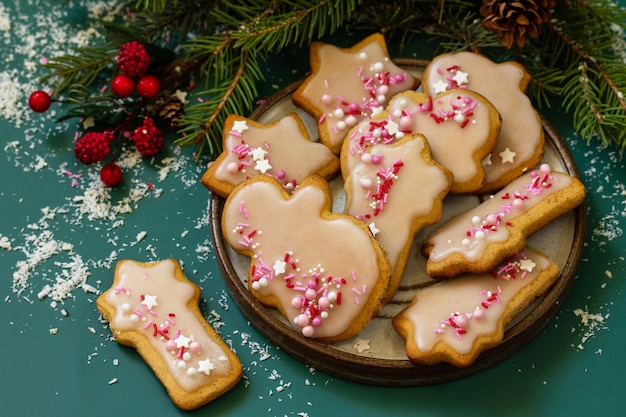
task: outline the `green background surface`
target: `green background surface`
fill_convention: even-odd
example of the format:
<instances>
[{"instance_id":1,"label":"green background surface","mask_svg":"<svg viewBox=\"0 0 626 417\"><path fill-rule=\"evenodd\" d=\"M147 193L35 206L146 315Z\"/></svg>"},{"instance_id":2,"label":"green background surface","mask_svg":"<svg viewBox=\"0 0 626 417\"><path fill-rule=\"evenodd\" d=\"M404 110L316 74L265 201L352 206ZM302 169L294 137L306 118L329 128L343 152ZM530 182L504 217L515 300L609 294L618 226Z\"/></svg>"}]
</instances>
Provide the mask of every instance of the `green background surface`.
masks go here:
<instances>
[{"instance_id":1,"label":"green background surface","mask_svg":"<svg viewBox=\"0 0 626 417\"><path fill-rule=\"evenodd\" d=\"M537 338L509 359L484 372L458 381L432 386L405 388L365 386L338 379L299 363L265 340L244 318L227 292L210 243L208 219L208 192L198 181L204 167L191 161L191 150L168 146L159 157L135 167L122 186L110 194L114 204L142 184L152 183L156 189L135 203L131 213L121 214L111 221L82 218L75 197L85 195L90 183L89 173L97 171L75 161L72 151L74 125L55 125L52 113L40 116L23 112L24 123L19 124L5 103L1 104L0 133L3 151L0 157L0 237L10 244L0 251L0 416L40 416L187 415L172 405L162 386L136 352L113 342L95 307L96 295L75 289L62 305L52 308L49 299L39 300L36 294L62 274L71 255L80 256L89 269L88 283L101 291L110 287L115 260L127 258L148 261L171 257L181 260L188 277L203 289L202 310L240 357L246 377L230 393L191 414L201 416L239 415L254 416L410 415L415 416L558 416L625 415L626 333L620 320L626 316L626 273L624 269L626 212L626 174L623 157L597 143L586 144L573 132L570 119L556 109L541 110L569 146L588 190L588 220L585 244L571 293L557 315ZM68 8L42 0L3 1L0 16L10 17L11 26L0 29L0 86L3 93L16 84L22 107L42 70L28 65L56 49L68 49L73 43L55 37L85 29L85 16L99 2L83 0ZM55 241L71 243L74 250L59 253L33 267L27 287L19 294L13 287L13 273L32 250L30 238L46 232L52 232ZM293 56L287 53L269 61L261 99L304 75L309 63L306 52ZM423 42L403 51L401 56L428 58L434 46ZM35 35L31 56L23 48L30 41L19 35L19 29ZM578 309L603 318L585 323L574 313ZM359 35L340 40L347 46L359 41ZM57 215L44 221L45 208L53 209ZM169 174L160 179L159 168L169 166ZM176 157L176 166L162 161L168 157ZM70 178L63 169L83 176ZM138 241L137 234L145 232L145 238Z\"/></svg>"}]
</instances>

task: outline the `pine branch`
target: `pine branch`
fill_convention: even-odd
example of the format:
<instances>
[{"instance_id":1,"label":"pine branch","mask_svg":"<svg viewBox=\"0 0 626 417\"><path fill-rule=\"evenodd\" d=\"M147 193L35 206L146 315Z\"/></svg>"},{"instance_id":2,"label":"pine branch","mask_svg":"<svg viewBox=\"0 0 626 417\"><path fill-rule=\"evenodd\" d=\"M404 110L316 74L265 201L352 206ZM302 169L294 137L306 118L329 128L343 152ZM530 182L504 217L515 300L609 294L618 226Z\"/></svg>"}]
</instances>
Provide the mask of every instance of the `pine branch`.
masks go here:
<instances>
[{"instance_id":1,"label":"pine branch","mask_svg":"<svg viewBox=\"0 0 626 417\"><path fill-rule=\"evenodd\" d=\"M185 73L197 69L196 75L204 81L203 102L188 106L180 124L180 144L197 145L200 152L207 144L210 157L221 151L221 128L228 113L249 114L257 99L257 87L264 79L261 67L266 58L286 48L305 46L335 32L339 28L384 33L388 43L403 48L417 33L440 39L440 52L470 50L483 53L495 61L516 60L526 67L532 78L527 93L538 106L550 106L557 99L572 116L574 127L587 142L596 137L623 152L626 148L626 102L620 90L626 85L626 42L624 38L626 11L612 0L579 0L559 1L552 12L552 21L543 24L539 38L528 38L524 47L503 48L495 34L484 29L479 11L480 3L460 0L394 0L386 2L366 0L130 0L129 14L115 24L98 23L108 32L104 43L70 51L67 55L53 58L45 66L52 72L43 78L57 84L57 92L67 91L77 85L89 87L104 74L115 71L111 65L120 43L133 39L148 45L158 64L155 70L172 77L166 84L175 86L183 68Z\"/></svg>"},{"instance_id":2,"label":"pine branch","mask_svg":"<svg viewBox=\"0 0 626 417\"><path fill-rule=\"evenodd\" d=\"M233 1L224 9L216 8L213 13L214 17L228 28L217 35L206 35L186 44L189 55L202 62L201 70L206 80L211 80L212 86L201 94L209 97L209 102L187 108L187 113L180 122L183 127L180 132L184 136L177 142L183 145L194 144L199 146L198 155L204 146L202 139L206 139L211 157L221 152L221 129L228 113L249 114L257 98L256 83L265 80L258 63L270 53L275 53L286 47L303 45L337 29L353 12L359 1L328 0L319 2L315 1L292 0L283 2L272 2L264 7L257 2ZM213 104L213 98L220 98Z\"/></svg>"},{"instance_id":3,"label":"pine branch","mask_svg":"<svg viewBox=\"0 0 626 417\"><path fill-rule=\"evenodd\" d=\"M41 82L49 82L56 81L55 90L57 94L67 91L73 85L90 86L97 78L110 64L116 53L117 52L106 45L101 46L88 47L72 49L72 53L52 58L42 66L52 72L41 77Z\"/></svg>"}]
</instances>

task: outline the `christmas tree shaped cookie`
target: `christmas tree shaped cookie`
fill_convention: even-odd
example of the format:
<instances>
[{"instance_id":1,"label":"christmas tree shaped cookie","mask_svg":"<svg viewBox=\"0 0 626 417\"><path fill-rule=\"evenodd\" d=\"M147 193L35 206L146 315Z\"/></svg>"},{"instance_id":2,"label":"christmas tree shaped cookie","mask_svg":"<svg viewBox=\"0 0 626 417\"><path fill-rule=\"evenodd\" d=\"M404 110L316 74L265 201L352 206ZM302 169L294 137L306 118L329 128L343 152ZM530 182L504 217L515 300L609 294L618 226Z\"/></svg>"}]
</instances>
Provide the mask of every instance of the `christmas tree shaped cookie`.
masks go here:
<instances>
[{"instance_id":1,"label":"christmas tree shaped cookie","mask_svg":"<svg viewBox=\"0 0 626 417\"><path fill-rule=\"evenodd\" d=\"M258 175L267 175L276 177L287 189L294 190L307 175L317 174L329 179L339 171L339 160L327 147L311 140L301 119L293 112L276 121L268 124L262 124L238 115L228 115L223 130L223 151L208 168L202 177L202 184L219 196L227 197L234 188L245 179Z\"/></svg>"},{"instance_id":2,"label":"christmas tree shaped cookie","mask_svg":"<svg viewBox=\"0 0 626 417\"><path fill-rule=\"evenodd\" d=\"M471 210L451 218L430 234L422 247L422 253L428 257L426 268L428 274L435 278L450 278L464 272L484 273L495 267L498 263L522 250L528 237L562 215L573 209L584 201L586 191L581 181L574 177L562 172L553 171L547 163L521 176Z\"/></svg>"},{"instance_id":3,"label":"christmas tree shaped cookie","mask_svg":"<svg viewBox=\"0 0 626 417\"><path fill-rule=\"evenodd\" d=\"M392 97L399 92L415 89L419 83L417 79L393 63L389 58L384 37L380 34L374 34L350 48L340 48L330 44L319 42L311 43L310 54L312 73L299 87L292 96L293 102L317 119L320 142L326 145L335 153L339 153L343 141L348 131L360 121L381 112Z\"/></svg>"},{"instance_id":4,"label":"christmas tree shaped cookie","mask_svg":"<svg viewBox=\"0 0 626 417\"><path fill-rule=\"evenodd\" d=\"M418 291L409 306L393 319L392 325L406 341L406 352L410 360L420 364L431 365L442 362L447 362L459 367L471 366L480 353L502 342L506 325L517 315L550 287L559 276L559 269L548 257L528 247L521 252L505 261L490 273L478 275L464 275Z\"/></svg>"}]
</instances>

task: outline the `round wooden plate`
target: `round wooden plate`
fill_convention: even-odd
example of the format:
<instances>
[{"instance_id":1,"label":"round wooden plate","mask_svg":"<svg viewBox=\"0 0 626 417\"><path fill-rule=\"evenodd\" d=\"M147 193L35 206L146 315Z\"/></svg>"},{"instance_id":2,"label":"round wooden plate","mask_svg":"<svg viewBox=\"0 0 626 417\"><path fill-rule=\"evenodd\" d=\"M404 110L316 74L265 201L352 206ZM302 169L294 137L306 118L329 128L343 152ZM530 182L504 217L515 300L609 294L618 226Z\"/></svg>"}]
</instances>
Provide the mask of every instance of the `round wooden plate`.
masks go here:
<instances>
[{"instance_id":1,"label":"round wooden plate","mask_svg":"<svg viewBox=\"0 0 626 417\"><path fill-rule=\"evenodd\" d=\"M221 217L224 199L212 195L210 203L210 215L211 231L218 261L230 293L238 306L253 326L279 348L305 364L337 377L361 383L385 386L410 386L435 384L462 378L486 369L509 357L540 333L555 314L569 291L584 242L586 212L584 205L563 216L528 239L528 244L550 256L560 268L561 274L555 285L517 317L507 328L502 342L496 347L482 353L472 365L466 368L458 368L446 363L428 366L411 363L405 355L405 342L392 328L391 319L409 303L414 293L432 281L425 274L425 261L418 251L430 228L423 230L416 237L411 258L398 294L355 338L339 343L328 344L304 337L292 328L277 310L261 305L247 289L247 276L250 259L236 253L225 243L221 228ZM258 108L249 118L268 124L292 111L298 113L305 123L312 138L317 138L316 121L293 105L290 97L301 81L281 90ZM550 163L554 169L579 177L578 172L572 157L556 131L542 118L546 141L544 161ZM479 203L478 196L449 196L444 202L443 219ZM334 211L342 211L345 198L341 177L331 181ZM394 62L418 76L428 62L414 59L401 59Z\"/></svg>"}]
</instances>

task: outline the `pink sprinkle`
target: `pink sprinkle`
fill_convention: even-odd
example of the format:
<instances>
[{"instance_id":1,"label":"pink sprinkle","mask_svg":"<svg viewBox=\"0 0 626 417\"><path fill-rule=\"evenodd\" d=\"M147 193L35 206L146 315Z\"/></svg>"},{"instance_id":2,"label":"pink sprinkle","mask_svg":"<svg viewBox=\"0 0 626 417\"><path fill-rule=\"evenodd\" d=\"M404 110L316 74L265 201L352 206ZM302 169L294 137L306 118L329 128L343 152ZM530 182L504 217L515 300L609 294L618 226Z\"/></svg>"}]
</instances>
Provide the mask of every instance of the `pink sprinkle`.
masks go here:
<instances>
[{"instance_id":1,"label":"pink sprinkle","mask_svg":"<svg viewBox=\"0 0 626 417\"><path fill-rule=\"evenodd\" d=\"M115 287L114 289L114 293L116 294L120 294L118 293L123 292L127 294L127 295L131 293L130 292L127 288L123 287Z\"/></svg>"},{"instance_id":2,"label":"pink sprinkle","mask_svg":"<svg viewBox=\"0 0 626 417\"><path fill-rule=\"evenodd\" d=\"M143 314L138 310L134 310L134 314L138 316L143 316Z\"/></svg>"},{"instance_id":3,"label":"pink sprinkle","mask_svg":"<svg viewBox=\"0 0 626 417\"><path fill-rule=\"evenodd\" d=\"M148 329L147 328L152 326L153 322L151 320L147 322L143 327L144 329Z\"/></svg>"}]
</instances>

